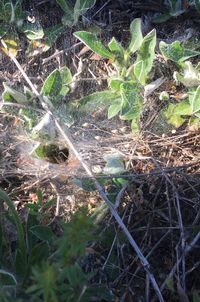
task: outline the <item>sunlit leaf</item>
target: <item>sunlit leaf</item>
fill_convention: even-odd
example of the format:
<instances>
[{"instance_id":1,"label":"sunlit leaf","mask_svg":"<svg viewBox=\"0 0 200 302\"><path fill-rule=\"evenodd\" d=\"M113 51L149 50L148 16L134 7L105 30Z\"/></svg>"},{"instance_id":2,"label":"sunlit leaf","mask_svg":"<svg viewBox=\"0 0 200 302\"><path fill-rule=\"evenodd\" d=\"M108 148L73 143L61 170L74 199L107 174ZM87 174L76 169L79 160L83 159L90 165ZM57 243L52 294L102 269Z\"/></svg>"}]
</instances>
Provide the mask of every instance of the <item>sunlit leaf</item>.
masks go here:
<instances>
[{"instance_id":1,"label":"sunlit leaf","mask_svg":"<svg viewBox=\"0 0 200 302\"><path fill-rule=\"evenodd\" d=\"M80 16L86 13L86 11L95 5L96 1L97 0L76 0L74 8L74 24L76 24L77 23Z\"/></svg>"},{"instance_id":2,"label":"sunlit leaf","mask_svg":"<svg viewBox=\"0 0 200 302\"><path fill-rule=\"evenodd\" d=\"M4 82L3 83L4 88L4 92L8 93L7 94L6 95L6 99L7 98L8 98L8 94L18 103L25 104L29 103L28 102L28 100L25 94L21 92L20 92L13 88L8 84ZM7 101L9 100L5 99L5 101Z\"/></svg>"},{"instance_id":3,"label":"sunlit leaf","mask_svg":"<svg viewBox=\"0 0 200 302\"><path fill-rule=\"evenodd\" d=\"M113 37L109 43L108 44L108 48L109 48L111 52L117 53L122 55L124 53L124 49L117 40Z\"/></svg>"},{"instance_id":4,"label":"sunlit leaf","mask_svg":"<svg viewBox=\"0 0 200 302\"><path fill-rule=\"evenodd\" d=\"M101 42L97 37L96 35L85 31L78 31L80 32L75 32L74 35L77 38L81 41L89 48L96 53L105 58L114 58L114 56Z\"/></svg>"},{"instance_id":5,"label":"sunlit leaf","mask_svg":"<svg viewBox=\"0 0 200 302\"><path fill-rule=\"evenodd\" d=\"M110 105L108 109L108 119L110 119L114 117L115 116L120 112L121 108L122 105L120 99L118 102L114 102L114 104Z\"/></svg>"},{"instance_id":6,"label":"sunlit leaf","mask_svg":"<svg viewBox=\"0 0 200 302\"><path fill-rule=\"evenodd\" d=\"M34 22L36 23L25 23L22 28L23 29L21 29L29 40L35 40L42 39L44 35L44 32L42 27L39 22L39 21Z\"/></svg>"},{"instance_id":7,"label":"sunlit leaf","mask_svg":"<svg viewBox=\"0 0 200 302\"><path fill-rule=\"evenodd\" d=\"M187 87L194 87L199 85L200 83L200 72L198 69L198 65L195 69L193 66L191 62L188 61L184 63L183 70L183 74L175 71L173 76L176 81L180 82Z\"/></svg>"},{"instance_id":8,"label":"sunlit leaf","mask_svg":"<svg viewBox=\"0 0 200 302\"><path fill-rule=\"evenodd\" d=\"M69 85L72 81L72 76L71 72L68 67L65 66L63 67L59 70L62 82L62 87L59 93L59 97L60 96L64 97L68 92L70 90Z\"/></svg>"},{"instance_id":9,"label":"sunlit leaf","mask_svg":"<svg viewBox=\"0 0 200 302\"><path fill-rule=\"evenodd\" d=\"M194 114L200 111L200 84L197 89L196 89L194 93L189 94L189 99L191 107L192 113Z\"/></svg>"},{"instance_id":10,"label":"sunlit leaf","mask_svg":"<svg viewBox=\"0 0 200 302\"><path fill-rule=\"evenodd\" d=\"M131 22L130 29L131 37L131 41L128 47L127 52L132 54L136 52L140 47L142 44L143 37L141 29L141 20L140 18L136 18Z\"/></svg>"},{"instance_id":11,"label":"sunlit leaf","mask_svg":"<svg viewBox=\"0 0 200 302\"><path fill-rule=\"evenodd\" d=\"M44 83L41 90L41 95L50 96L52 96L57 97L60 92L62 88L62 79L60 73L58 69L55 69L47 78Z\"/></svg>"},{"instance_id":12,"label":"sunlit leaf","mask_svg":"<svg viewBox=\"0 0 200 302\"><path fill-rule=\"evenodd\" d=\"M142 84L140 85L145 85L146 79L146 73L144 67L144 63L143 61L139 61L135 64L134 65L134 74L139 82Z\"/></svg>"},{"instance_id":13,"label":"sunlit leaf","mask_svg":"<svg viewBox=\"0 0 200 302\"><path fill-rule=\"evenodd\" d=\"M143 70L141 79L143 79L142 81L144 84L144 78L146 78L148 74L151 70L152 68L155 55L156 37L156 33L155 29L154 29L145 36L142 42L141 46L138 51L137 59L136 60L136 64L141 61L143 61Z\"/></svg>"},{"instance_id":14,"label":"sunlit leaf","mask_svg":"<svg viewBox=\"0 0 200 302\"><path fill-rule=\"evenodd\" d=\"M88 112L93 112L98 109L107 107L113 103L113 101L115 101L118 99L120 99L120 96L115 92L109 90L105 90L105 91L96 92L80 99L78 103L79 110L82 110Z\"/></svg>"},{"instance_id":15,"label":"sunlit leaf","mask_svg":"<svg viewBox=\"0 0 200 302\"><path fill-rule=\"evenodd\" d=\"M65 13L72 12L71 9L71 7L69 5L67 0L56 0L56 1Z\"/></svg>"},{"instance_id":16,"label":"sunlit leaf","mask_svg":"<svg viewBox=\"0 0 200 302\"><path fill-rule=\"evenodd\" d=\"M194 57L200 55L200 52L188 49L185 48L181 46L181 42L180 41L176 41L170 44L164 43L166 42L161 41L159 45L160 50L165 60L171 60L175 62L183 62L188 59L192 57Z\"/></svg>"},{"instance_id":17,"label":"sunlit leaf","mask_svg":"<svg viewBox=\"0 0 200 302\"><path fill-rule=\"evenodd\" d=\"M17 33L15 32L11 33L7 33L3 38L3 42L4 41L7 47L8 48L4 48L1 44L0 48L5 54L9 56L8 51L12 53L15 57L16 56L20 47L20 41Z\"/></svg>"}]
</instances>

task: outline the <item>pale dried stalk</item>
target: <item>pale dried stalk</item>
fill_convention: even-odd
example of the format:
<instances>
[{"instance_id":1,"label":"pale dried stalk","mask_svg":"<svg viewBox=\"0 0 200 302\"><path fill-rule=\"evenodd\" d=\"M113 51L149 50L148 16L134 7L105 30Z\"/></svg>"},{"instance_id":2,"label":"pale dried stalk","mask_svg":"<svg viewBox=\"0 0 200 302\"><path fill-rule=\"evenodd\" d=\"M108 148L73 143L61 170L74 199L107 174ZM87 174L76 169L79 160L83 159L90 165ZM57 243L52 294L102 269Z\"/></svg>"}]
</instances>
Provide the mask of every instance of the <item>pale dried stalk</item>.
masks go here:
<instances>
[{"instance_id":1,"label":"pale dried stalk","mask_svg":"<svg viewBox=\"0 0 200 302\"><path fill-rule=\"evenodd\" d=\"M1 38L1 42L4 48L6 48L9 56L15 64L34 93L38 98L44 110L51 116L54 121L57 128L61 135L64 139L68 146L77 158L89 177L91 178L102 199L104 200L118 224L121 228L126 236L129 242L135 251L143 267L146 272L160 302L164 302L164 299L162 295L158 285L153 274L151 273L150 269L150 265L149 263L142 253L140 249L128 230L124 223L111 202L108 198L102 187L96 179L87 165L83 160L82 157L77 150L69 137L64 131L61 126L57 118L56 118L48 107L43 98L39 93L32 83L27 75L22 68L18 61L8 49L4 41Z\"/></svg>"}]
</instances>

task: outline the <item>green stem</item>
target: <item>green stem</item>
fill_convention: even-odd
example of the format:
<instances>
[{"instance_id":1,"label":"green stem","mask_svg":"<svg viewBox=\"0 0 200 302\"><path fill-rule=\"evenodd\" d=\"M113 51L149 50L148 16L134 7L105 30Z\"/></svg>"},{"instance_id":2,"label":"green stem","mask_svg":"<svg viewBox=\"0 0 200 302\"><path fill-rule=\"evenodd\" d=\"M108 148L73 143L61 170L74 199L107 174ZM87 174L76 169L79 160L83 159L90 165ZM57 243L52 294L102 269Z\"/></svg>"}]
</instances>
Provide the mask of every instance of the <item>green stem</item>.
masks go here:
<instances>
[{"instance_id":1,"label":"green stem","mask_svg":"<svg viewBox=\"0 0 200 302\"><path fill-rule=\"evenodd\" d=\"M4 191L0 190L0 199L4 201L7 205L10 211L12 217L15 224L18 237L18 242L19 248L23 256L26 257L26 244L25 239L24 232L23 228L22 223L12 201L9 197Z\"/></svg>"}]
</instances>

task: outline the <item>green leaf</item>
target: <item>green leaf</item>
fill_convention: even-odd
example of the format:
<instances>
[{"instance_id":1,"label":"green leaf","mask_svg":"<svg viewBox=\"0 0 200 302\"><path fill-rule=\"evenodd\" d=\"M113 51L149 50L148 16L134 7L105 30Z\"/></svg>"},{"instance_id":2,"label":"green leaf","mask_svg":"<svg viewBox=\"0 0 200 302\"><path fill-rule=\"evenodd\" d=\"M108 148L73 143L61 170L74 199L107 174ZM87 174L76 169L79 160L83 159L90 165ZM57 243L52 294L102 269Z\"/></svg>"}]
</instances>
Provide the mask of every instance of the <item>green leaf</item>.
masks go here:
<instances>
[{"instance_id":1,"label":"green leaf","mask_svg":"<svg viewBox=\"0 0 200 302\"><path fill-rule=\"evenodd\" d=\"M41 95L57 97L60 92L62 88L62 79L60 73L58 69L55 69L47 78L44 83L41 90Z\"/></svg>"},{"instance_id":2,"label":"green leaf","mask_svg":"<svg viewBox=\"0 0 200 302\"><path fill-rule=\"evenodd\" d=\"M0 46L0 49L7 55L9 56L8 51L10 52L16 57L17 54L19 49L20 49L20 42L18 34L16 31L10 29L7 33L3 38L3 40L5 43L7 47L8 48L4 48L1 44Z\"/></svg>"},{"instance_id":3,"label":"green leaf","mask_svg":"<svg viewBox=\"0 0 200 302\"><path fill-rule=\"evenodd\" d=\"M57 133L56 134L55 124L52 118L49 114L50 113L46 113L41 119L39 123L32 129L31 137L36 140L39 141L51 141L55 140ZM31 151L34 155L34 151L38 149L39 144L37 144L35 148Z\"/></svg>"},{"instance_id":4,"label":"green leaf","mask_svg":"<svg viewBox=\"0 0 200 302\"><path fill-rule=\"evenodd\" d=\"M127 52L132 54L136 52L140 47L142 44L143 37L141 29L141 20L140 18L136 18L131 22L130 29L131 37L131 41L128 47Z\"/></svg>"},{"instance_id":5,"label":"green leaf","mask_svg":"<svg viewBox=\"0 0 200 302\"><path fill-rule=\"evenodd\" d=\"M56 1L65 13L73 13L72 8L68 5L68 1L66 0L56 0Z\"/></svg>"},{"instance_id":6,"label":"green leaf","mask_svg":"<svg viewBox=\"0 0 200 302\"><path fill-rule=\"evenodd\" d=\"M18 247L24 256L25 258L26 256L26 245L24 228L23 227L22 222L16 209L12 201L9 197L4 191L0 190L0 202L5 202L9 209L12 219L12 220L15 225L17 233Z\"/></svg>"},{"instance_id":7,"label":"green leaf","mask_svg":"<svg viewBox=\"0 0 200 302\"><path fill-rule=\"evenodd\" d=\"M124 81L117 79L119 78L111 78L108 80L108 84L111 89L116 91L119 92L120 90L120 86L123 82Z\"/></svg>"},{"instance_id":8,"label":"green leaf","mask_svg":"<svg viewBox=\"0 0 200 302\"><path fill-rule=\"evenodd\" d=\"M118 99L120 99L120 96L115 92L109 90L105 90L105 91L96 92L85 97L79 100L78 106L80 109L81 110L89 112L95 112L93 111L100 109L98 108L103 108L107 107L113 103L113 101L115 101Z\"/></svg>"},{"instance_id":9,"label":"green leaf","mask_svg":"<svg viewBox=\"0 0 200 302\"><path fill-rule=\"evenodd\" d=\"M109 106L108 111L108 119L110 119L117 115L120 111L122 106L121 101L117 102L119 103L116 102L113 104Z\"/></svg>"},{"instance_id":10,"label":"green leaf","mask_svg":"<svg viewBox=\"0 0 200 302\"><path fill-rule=\"evenodd\" d=\"M185 121L184 115L185 116L189 116L193 113L192 112L191 106L187 100L185 100L180 103L176 104L174 104L170 103L168 107L163 113L164 115L167 119L170 124L177 128L181 126Z\"/></svg>"},{"instance_id":11,"label":"green leaf","mask_svg":"<svg viewBox=\"0 0 200 302\"><path fill-rule=\"evenodd\" d=\"M8 97L7 93L8 95L9 94L17 103L22 104L28 104L28 101L26 95L16 90L7 84L8 83L3 82L4 90L5 95L5 99L4 100L6 101ZM4 96L4 95L3 93L3 98Z\"/></svg>"},{"instance_id":12,"label":"green leaf","mask_svg":"<svg viewBox=\"0 0 200 302\"><path fill-rule=\"evenodd\" d=\"M139 116L140 116L142 108L142 101L140 93L140 89L137 84L138 83L130 82L125 82L127 83L122 83L120 89L121 89L122 107L120 118L123 120L130 120Z\"/></svg>"},{"instance_id":13,"label":"green leaf","mask_svg":"<svg viewBox=\"0 0 200 302\"><path fill-rule=\"evenodd\" d=\"M138 133L139 132L139 128L138 121L134 119L132 119L131 125L131 129L132 129L134 133Z\"/></svg>"},{"instance_id":14,"label":"green leaf","mask_svg":"<svg viewBox=\"0 0 200 302\"><path fill-rule=\"evenodd\" d=\"M45 225L38 225L34 226L29 229L31 233L32 233L39 239L43 241L50 242L54 239L54 235L50 227Z\"/></svg>"},{"instance_id":15,"label":"green leaf","mask_svg":"<svg viewBox=\"0 0 200 302\"><path fill-rule=\"evenodd\" d=\"M118 153L114 153L112 154L106 155L104 158L106 162L105 168L103 170L105 174L116 174L125 172L124 159L122 155L123 154Z\"/></svg>"},{"instance_id":16,"label":"green leaf","mask_svg":"<svg viewBox=\"0 0 200 302\"><path fill-rule=\"evenodd\" d=\"M21 29L29 40L35 40L42 39L44 35L44 32L42 27L39 22L38 20L37 22L33 23L25 23L22 28L23 29Z\"/></svg>"},{"instance_id":17,"label":"green leaf","mask_svg":"<svg viewBox=\"0 0 200 302\"><path fill-rule=\"evenodd\" d=\"M76 185L84 190L88 192L92 192L97 190L95 186L94 185L93 181L90 179L84 179L74 178L73 180Z\"/></svg>"},{"instance_id":18,"label":"green leaf","mask_svg":"<svg viewBox=\"0 0 200 302\"><path fill-rule=\"evenodd\" d=\"M159 45L160 50L165 60L169 60L168 59L178 63L179 62L183 62L188 59L192 57L194 57L200 55L200 52L184 48L183 46L182 48L180 41L176 41L170 44L164 43L166 42L161 41Z\"/></svg>"},{"instance_id":19,"label":"green leaf","mask_svg":"<svg viewBox=\"0 0 200 302\"><path fill-rule=\"evenodd\" d=\"M111 52L123 55L124 51L124 48L119 44L117 40L113 37L109 43L108 44L108 48L109 48Z\"/></svg>"},{"instance_id":20,"label":"green leaf","mask_svg":"<svg viewBox=\"0 0 200 302\"><path fill-rule=\"evenodd\" d=\"M95 5L96 1L97 0L76 0L76 2L74 8L74 24L76 24L77 23L80 16L86 13L86 11Z\"/></svg>"},{"instance_id":21,"label":"green leaf","mask_svg":"<svg viewBox=\"0 0 200 302\"><path fill-rule=\"evenodd\" d=\"M184 63L183 64L183 75L175 71L173 76L176 81L180 82L187 87L194 87L199 85L200 83L200 73L198 69L198 65L195 69L193 66L191 62L187 61Z\"/></svg>"},{"instance_id":22,"label":"green leaf","mask_svg":"<svg viewBox=\"0 0 200 302\"><path fill-rule=\"evenodd\" d=\"M194 114L200 111L200 85L199 85L195 92L196 93L193 93L192 97L189 97L190 102L192 109L192 114Z\"/></svg>"},{"instance_id":23,"label":"green leaf","mask_svg":"<svg viewBox=\"0 0 200 302\"><path fill-rule=\"evenodd\" d=\"M134 74L139 82L140 82L140 84L144 86L146 81L146 75L144 67L144 61L139 61L135 64L134 65Z\"/></svg>"},{"instance_id":24,"label":"green leaf","mask_svg":"<svg viewBox=\"0 0 200 302\"><path fill-rule=\"evenodd\" d=\"M17 281L14 275L11 273L2 269L0 269L0 288L2 288L4 286L15 286L17 285Z\"/></svg>"},{"instance_id":25,"label":"green leaf","mask_svg":"<svg viewBox=\"0 0 200 302\"><path fill-rule=\"evenodd\" d=\"M173 112L176 115L183 115L183 116L187 115L191 115L192 113L192 109L190 105L186 99L185 101L183 101L175 105Z\"/></svg>"},{"instance_id":26,"label":"green leaf","mask_svg":"<svg viewBox=\"0 0 200 302\"><path fill-rule=\"evenodd\" d=\"M142 42L142 44L138 52L136 63L136 64L141 61L143 61L143 73L142 78L146 78L149 72L151 71L155 55L156 37L156 32L154 28L152 31L147 34L144 38ZM145 80L141 81L144 82L144 81Z\"/></svg>"},{"instance_id":27,"label":"green leaf","mask_svg":"<svg viewBox=\"0 0 200 302\"><path fill-rule=\"evenodd\" d=\"M84 43L84 44L94 52L105 58L110 58L114 59L114 55L105 47L97 37L96 35L85 31L79 31L74 33L74 36Z\"/></svg>"},{"instance_id":28,"label":"green leaf","mask_svg":"<svg viewBox=\"0 0 200 302\"><path fill-rule=\"evenodd\" d=\"M60 96L65 97L65 96L69 91L70 90L69 85L72 81L72 76L71 72L68 67L65 66L63 67L59 70L62 81L62 87L60 92L59 93Z\"/></svg>"}]
</instances>

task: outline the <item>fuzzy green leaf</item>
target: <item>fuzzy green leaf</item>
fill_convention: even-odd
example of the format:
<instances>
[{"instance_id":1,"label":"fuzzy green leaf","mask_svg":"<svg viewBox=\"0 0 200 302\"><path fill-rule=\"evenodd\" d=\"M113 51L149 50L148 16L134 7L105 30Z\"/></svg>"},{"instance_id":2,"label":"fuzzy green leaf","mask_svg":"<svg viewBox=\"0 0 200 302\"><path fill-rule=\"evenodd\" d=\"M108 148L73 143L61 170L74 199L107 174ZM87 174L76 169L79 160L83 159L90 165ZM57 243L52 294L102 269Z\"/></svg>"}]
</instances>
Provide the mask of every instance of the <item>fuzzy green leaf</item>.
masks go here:
<instances>
[{"instance_id":1,"label":"fuzzy green leaf","mask_svg":"<svg viewBox=\"0 0 200 302\"><path fill-rule=\"evenodd\" d=\"M77 23L80 16L86 13L86 11L95 5L96 1L97 0L76 0L76 2L74 8L74 24L76 24Z\"/></svg>"},{"instance_id":2,"label":"fuzzy green leaf","mask_svg":"<svg viewBox=\"0 0 200 302\"><path fill-rule=\"evenodd\" d=\"M193 93L191 97L189 97L189 99L192 109L192 114L194 114L200 111L200 84L194 93Z\"/></svg>"},{"instance_id":3,"label":"fuzzy green leaf","mask_svg":"<svg viewBox=\"0 0 200 302\"><path fill-rule=\"evenodd\" d=\"M72 11L72 10L70 6L68 5L68 1L64 0L56 0L56 1L65 13L73 12Z\"/></svg>"},{"instance_id":4,"label":"fuzzy green leaf","mask_svg":"<svg viewBox=\"0 0 200 302\"><path fill-rule=\"evenodd\" d=\"M164 43L166 42L161 41L159 45L160 50L165 60L169 60L168 59L178 63L179 62L183 62L188 59L192 57L194 57L200 55L200 52L184 48L183 46L182 48L180 41L176 41L170 44Z\"/></svg>"},{"instance_id":5,"label":"fuzzy green leaf","mask_svg":"<svg viewBox=\"0 0 200 302\"><path fill-rule=\"evenodd\" d=\"M140 47L142 44L143 37L141 29L141 19L139 18L135 18L131 23L130 27L131 37L131 41L128 47L127 52L132 54L136 52Z\"/></svg>"},{"instance_id":6,"label":"fuzzy green leaf","mask_svg":"<svg viewBox=\"0 0 200 302\"><path fill-rule=\"evenodd\" d=\"M22 104L27 104L28 102L26 95L16 90L6 83L4 82L3 84L4 88L4 92L3 97L5 93L6 98L8 98L8 93L17 103ZM6 102L6 99L5 100Z\"/></svg>"},{"instance_id":7,"label":"fuzzy green leaf","mask_svg":"<svg viewBox=\"0 0 200 302\"><path fill-rule=\"evenodd\" d=\"M108 84L111 89L116 91L120 91L120 86L123 82L124 81L117 79L119 78L111 78L108 80Z\"/></svg>"},{"instance_id":8,"label":"fuzzy green leaf","mask_svg":"<svg viewBox=\"0 0 200 302\"><path fill-rule=\"evenodd\" d=\"M69 85L72 81L72 76L71 72L68 67L65 66L63 67L59 70L62 81L62 87L59 93L60 96L64 97L68 92L70 90Z\"/></svg>"},{"instance_id":9,"label":"fuzzy green leaf","mask_svg":"<svg viewBox=\"0 0 200 302\"><path fill-rule=\"evenodd\" d=\"M21 29L29 40L35 40L42 39L44 35L44 32L42 27L38 21L34 23L25 23L22 28L23 29Z\"/></svg>"},{"instance_id":10,"label":"fuzzy green leaf","mask_svg":"<svg viewBox=\"0 0 200 302\"><path fill-rule=\"evenodd\" d=\"M124 49L117 40L113 37L110 42L109 41L108 47L110 50L110 51L115 53L122 54L124 53Z\"/></svg>"},{"instance_id":11,"label":"fuzzy green leaf","mask_svg":"<svg viewBox=\"0 0 200 302\"><path fill-rule=\"evenodd\" d=\"M185 100L178 104L174 104L170 103L167 109L167 110L164 111L164 115L167 119L170 124L177 128L181 126L185 121L184 115L185 116L190 116L192 113L191 106L187 100Z\"/></svg>"},{"instance_id":12,"label":"fuzzy green leaf","mask_svg":"<svg viewBox=\"0 0 200 302\"><path fill-rule=\"evenodd\" d=\"M74 36L84 43L84 44L94 52L105 58L114 58L114 56L101 42L97 37L96 35L85 31L79 31L74 33Z\"/></svg>"},{"instance_id":13,"label":"fuzzy green leaf","mask_svg":"<svg viewBox=\"0 0 200 302\"><path fill-rule=\"evenodd\" d=\"M144 86L146 81L146 76L144 68L144 63L143 61L139 61L135 64L134 65L134 74L139 82L140 82L140 84Z\"/></svg>"},{"instance_id":14,"label":"fuzzy green leaf","mask_svg":"<svg viewBox=\"0 0 200 302\"><path fill-rule=\"evenodd\" d=\"M143 65L142 80L143 84L145 82L144 79L146 79L147 76L150 71L151 71L155 55L156 37L156 33L155 29L154 29L145 36L142 42L142 44L138 52L136 63L136 64L141 61L143 61Z\"/></svg>"},{"instance_id":15,"label":"fuzzy green leaf","mask_svg":"<svg viewBox=\"0 0 200 302\"><path fill-rule=\"evenodd\" d=\"M122 107L120 118L124 120L130 120L139 116L140 116L142 108L142 104L139 87L138 86L136 83L130 82L130 84L129 82L121 84L120 90L121 88Z\"/></svg>"},{"instance_id":16,"label":"fuzzy green leaf","mask_svg":"<svg viewBox=\"0 0 200 302\"><path fill-rule=\"evenodd\" d=\"M41 90L41 95L54 97L58 96L62 88L62 79L60 73L58 69L55 69L47 78L45 81Z\"/></svg>"},{"instance_id":17,"label":"fuzzy green leaf","mask_svg":"<svg viewBox=\"0 0 200 302\"><path fill-rule=\"evenodd\" d=\"M115 101L118 99L120 99L120 96L115 92L109 90L105 90L105 91L96 92L85 97L79 100L78 106L80 109L81 110L89 112L93 112L98 109L107 107L113 103L113 101Z\"/></svg>"},{"instance_id":18,"label":"fuzzy green leaf","mask_svg":"<svg viewBox=\"0 0 200 302\"><path fill-rule=\"evenodd\" d=\"M122 104L121 106L121 101L117 102L119 103L115 102L114 104L110 105L110 107L108 109L108 119L110 119L114 117L115 116L120 112L121 108Z\"/></svg>"}]
</instances>

